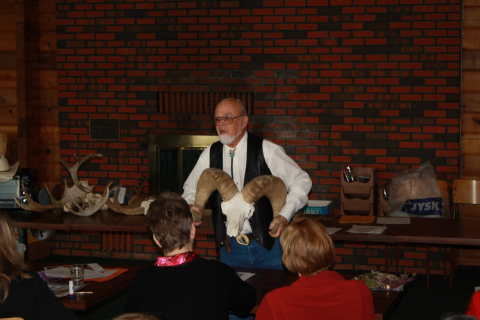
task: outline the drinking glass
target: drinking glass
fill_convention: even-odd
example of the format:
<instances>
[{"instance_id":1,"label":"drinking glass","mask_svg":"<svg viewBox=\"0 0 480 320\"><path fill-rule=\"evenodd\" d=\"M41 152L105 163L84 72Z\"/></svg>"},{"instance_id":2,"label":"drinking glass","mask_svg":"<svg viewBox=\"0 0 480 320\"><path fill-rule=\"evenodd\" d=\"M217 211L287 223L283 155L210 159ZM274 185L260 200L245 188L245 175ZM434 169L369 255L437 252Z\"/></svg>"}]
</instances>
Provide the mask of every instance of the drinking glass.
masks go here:
<instances>
[{"instance_id":1,"label":"drinking glass","mask_svg":"<svg viewBox=\"0 0 480 320\"><path fill-rule=\"evenodd\" d=\"M83 281L84 277L84 265L82 264L72 264L74 265L70 265L70 274L71 280L78 284L79 283Z\"/></svg>"}]
</instances>

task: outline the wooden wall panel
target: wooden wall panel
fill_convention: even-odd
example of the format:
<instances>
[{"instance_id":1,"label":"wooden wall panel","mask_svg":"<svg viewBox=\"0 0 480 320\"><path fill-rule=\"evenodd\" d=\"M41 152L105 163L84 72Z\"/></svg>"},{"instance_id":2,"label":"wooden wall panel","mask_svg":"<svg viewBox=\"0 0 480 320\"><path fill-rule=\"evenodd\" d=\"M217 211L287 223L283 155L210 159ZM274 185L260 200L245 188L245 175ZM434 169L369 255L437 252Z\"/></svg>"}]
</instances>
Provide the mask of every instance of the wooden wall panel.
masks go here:
<instances>
[{"instance_id":1,"label":"wooden wall panel","mask_svg":"<svg viewBox=\"0 0 480 320\"><path fill-rule=\"evenodd\" d=\"M0 16L0 116L0 132L7 134L11 150L16 158L17 151L17 133L18 123L17 100L17 85L16 42L16 29L15 0L2 0Z\"/></svg>"},{"instance_id":2,"label":"wooden wall panel","mask_svg":"<svg viewBox=\"0 0 480 320\"><path fill-rule=\"evenodd\" d=\"M0 89L15 89L16 87L16 70L14 69L0 69Z\"/></svg>"},{"instance_id":3,"label":"wooden wall panel","mask_svg":"<svg viewBox=\"0 0 480 320\"><path fill-rule=\"evenodd\" d=\"M461 122L461 129L462 179L480 179L480 0L465 0L464 17L464 29L462 55L463 110ZM463 254L466 262L470 265L480 265L480 250L463 250ZM462 206L460 218L480 218L480 213L477 206ZM459 263L464 263L460 258Z\"/></svg>"},{"instance_id":4,"label":"wooden wall panel","mask_svg":"<svg viewBox=\"0 0 480 320\"><path fill-rule=\"evenodd\" d=\"M40 117L41 121L41 154L42 168L40 174L44 183L50 188L55 184L60 183L60 177L61 165L59 161L60 156L59 143L58 106L58 86L56 52L57 51L56 38L56 0L42 0L39 4L39 22L40 36L39 41L40 63L40 97L41 113Z\"/></svg>"},{"instance_id":5,"label":"wooden wall panel","mask_svg":"<svg viewBox=\"0 0 480 320\"><path fill-rule=\"evenodd\" d=\"M477 110L469 111L465 110L463 113L462 118L462 139L476 140L480 140L479 138L480 134L480 124L479 111Z\"/></svg>"},{"instance_id":6,"label":"wooden wall panel","mask_svg":"<svg viewBox=\"0 0 480 320\"><path fill-rule=\"evenodd\" d=\"M476 70L466 70L464 69L462 78L463 82L463 92L466 93L476 92L480 92L480 72Z\"/></svg>"},{"instance_id":7,"label":"wooden wall panel","mask_svg":"<svg viewBox=\"0 0 480 320\"><path fill-rule=\"evenodd\" d=\"M0 116L1 114L0 121L0 127L1 127L0 131L3 132L3 127L8 126L12 126L16 127L17 120L18 116L16 108L8 107L1 107L0 105ZM11 140L12 136L8 138Z\"/></svg>"},{"instance_id":8,"label":"wooden wall panel","mask_svg":"<svg viewBox=\"0 0 480 320\"><path fill-rule=\"evenodd\" d=\"M16 88L10 89L5 89L1 88L0 91L0 107L13 107L17 105L17 92Z\"/></svg>"},{"instance_id":9,"label":"wooden wall panel","mask_svg":"<svg viewBox=\"0 0 480 320\"><path fill-rule=\"evenodd\" d=\"M464 93L463 96L463 102L464 110L475 110L480 111L480 93Z\"/></svg>"},{"instance_id":10,"label":"wooden wall panel","mask_svg":"<svg viewBox=\"0 0 480 320\"><path fill-rule=\"evenodd\" d=\"M57 50L56 41L56 33L54 32L42 32L40 38L40 42L39 46L41 51L55 51Z\"/></svg>"},{"instance_id":11,"label":"wooden wall panel","mask_svg":"<svg viewBox=\"0 0 480 320\"><path fill-rule=\"evenodd\" d=\"M463 54L463 70L480 70L480 52L478 51L464 51Z\"/></svg>"},{"instance_id":12,"label":"wooden wall panel","mask_svg":"<svg viewBox=\"0 0 480 320\"><path fill-rule=\"evenodd\" d=\"M0 51L14 51L16 47L16 43L15 39L10 39L6 40L4 39L0 39Z\"/></svg>"}]
</instances>

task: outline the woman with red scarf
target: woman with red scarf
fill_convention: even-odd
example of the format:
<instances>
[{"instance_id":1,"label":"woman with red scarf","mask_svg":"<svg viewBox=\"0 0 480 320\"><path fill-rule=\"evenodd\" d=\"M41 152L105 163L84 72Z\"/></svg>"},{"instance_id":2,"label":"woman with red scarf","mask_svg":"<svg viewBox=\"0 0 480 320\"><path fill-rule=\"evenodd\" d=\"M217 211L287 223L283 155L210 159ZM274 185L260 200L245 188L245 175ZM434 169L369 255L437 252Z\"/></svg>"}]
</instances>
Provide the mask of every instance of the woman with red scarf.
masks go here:
<instances>
[{"instance_id":1,"label":"woman with red scarf","mask_svg":"<svg viewBox=\"0 0 480 320\"><path fill-rule=\"evenodd\" d=\"M230 267L218 261L204 259L193 252L193 243L196 229L193 223L192 215L188 204L179 194L164 192L155 201L151 203L146 216L147 225L152 232L154 241L163 250L164 256L159 256L154 266L138 271L132 285L128 300L125 307L125 312L132 312L151 313L163 320L188 319L202 320L227 319L230 311L241 316L247 315L252 310L256 303L256 289L246 282L242 281Z\"/></svg>"}]
</instances>

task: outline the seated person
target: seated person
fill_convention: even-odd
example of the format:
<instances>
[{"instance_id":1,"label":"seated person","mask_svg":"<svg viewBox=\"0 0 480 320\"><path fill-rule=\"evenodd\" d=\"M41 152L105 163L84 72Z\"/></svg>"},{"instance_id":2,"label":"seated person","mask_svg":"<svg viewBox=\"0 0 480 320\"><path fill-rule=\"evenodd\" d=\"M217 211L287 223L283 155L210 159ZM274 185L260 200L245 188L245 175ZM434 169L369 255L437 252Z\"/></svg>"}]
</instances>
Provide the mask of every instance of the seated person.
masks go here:
<instances>
[{"instance_id":1,"label":"seated person","mask_svg":"<svg viewBox=\"0 0 480 320\"><path fill-rule=\"evenodd\" d=\"M466 314L473 317L480 318L480 291L476 291L473 296L468 308L468 310Z\"/></svg>"},{"instance_id":2,"label":"seated person","mask_svg":"<svg viewBox=\"0 0 480 320\"><path fill-rule=\"evenodd\" d=\"M37 272L27 270L23 257L17 251L17 247L14 230L10 217L4 212L0 212L0 318L18 317L27 320L51 320L53 319L72 320L77 318L70 310L66 309L60 301L48 287L46 283L41 279Z\"/></svg>"},{"instance_id":3,"label":"seated person","mask_svg":"<svg viewBox=\"0 0 480 320\"><path fill-rule=\"evenodd\" d=\"M256 304L256 290L249 283L242 281L230 267L218 261L204 259L193 252L193 243L196 230L188 203L179 195L171 192L163 192L155 201L151 203L146 216L147 225L152 232L154 241L159 247L163 248L164 256L158 257L155 265L138 271L131 288L125 308L125 312L151 313L161 319L201 320L228 319L229 310L239 315L247 315Z\"/></svg>"},{"instance_id":4,"label":"seated person","mask_svg":"<svg viewBox=\"0 0 480 320\"><path fill-rule=\"evenodd\" d=\"M332 239L320 221L305 217L300 217L287 226L281 236L280 242L283 250L282 260L286 268L292 272L299 274L299 279L289 286L280 288L272 291L265 296L256 314L256 320L305 319L340 320L370 320L375 318L372 296L370 290L363 282L356 280L346 280L336 272L328 270L334 261L335 253Z\"/></svg>"}]
</instances>

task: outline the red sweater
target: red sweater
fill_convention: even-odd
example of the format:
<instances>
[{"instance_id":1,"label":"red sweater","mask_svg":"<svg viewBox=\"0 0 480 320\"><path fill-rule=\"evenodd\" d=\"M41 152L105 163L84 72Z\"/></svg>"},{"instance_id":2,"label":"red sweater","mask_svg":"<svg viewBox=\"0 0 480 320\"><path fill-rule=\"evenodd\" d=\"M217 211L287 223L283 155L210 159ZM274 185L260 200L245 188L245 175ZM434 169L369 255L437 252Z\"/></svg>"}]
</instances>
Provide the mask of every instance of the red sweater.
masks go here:
<instances>
[{"instance_id":1,"label":"red sweater","mask_svg":"<svg viewBox=\"0 0 480 320\"><path fill-rule=\"evenodd\" d=\"M301 276L298 280L289 286L277 289L272 291L265 296L256 314L255 320L297 320L302 319L317 320L371 320L375 318L372 296L370 290L363 282L355 280L346 280L336 272L332 271L325 271L315 276L310 277Z\"/></svg>"},{"instance_id":2,"label":"red sweater","mask_svg":"<svg viewBox=\"0 0 480 320\"><path fill-rule=\"evenodd\" d=\"M467 315L468 315L479 318L480 316L480 291L477 291L473 296L469 306L469 311L468 309Z\"/></svg>"}]
</instances>

